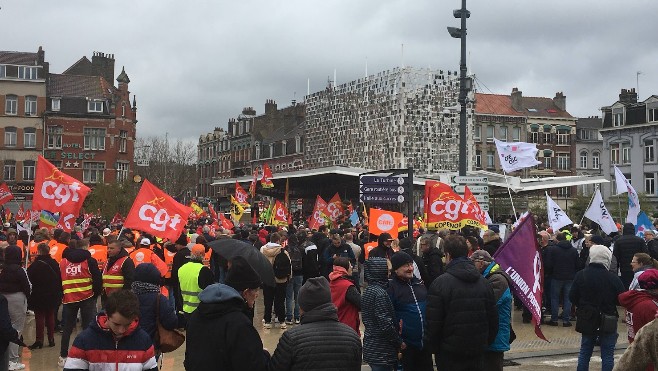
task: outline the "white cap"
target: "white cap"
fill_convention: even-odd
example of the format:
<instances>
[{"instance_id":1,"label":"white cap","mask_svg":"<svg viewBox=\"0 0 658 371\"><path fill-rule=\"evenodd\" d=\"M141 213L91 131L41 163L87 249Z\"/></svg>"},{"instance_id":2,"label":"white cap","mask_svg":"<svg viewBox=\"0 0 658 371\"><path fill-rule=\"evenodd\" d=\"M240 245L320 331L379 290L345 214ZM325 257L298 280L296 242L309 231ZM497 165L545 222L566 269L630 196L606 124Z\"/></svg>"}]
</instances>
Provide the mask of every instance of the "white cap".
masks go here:
<instances>
[{"instance_id":1,"label":"white cap","mask_svg":"<svg viewBox=\"0 0 658 371\"><path fill-rule=\"evenodd\" d=\"M3 226L6 228L9 228L11 225L9 222L6 222L6 224L5 222Z\"/></svg>"},{"instance_id":2,"label":"white cap","mask_svg":"<svg viewBox=\"0 0 658 371\"><path fill-rule=\"evenodd\" d=\"M111 234L111 230L108 228L104 228L106 229L103 229L102 233L104 237L106 237L110 235Z\"/></svg>"},{"instance_id":3,"label":"white cap","mask_svg":"<svg viewBox=\"0 0 658 371\"><path fill-rule=\"evenodd\" d=\"M150 239L146 238L143 238L140 243L140 245L144 245L149 246L151 245L151 243Z\"/></svg>"}]
</instances>

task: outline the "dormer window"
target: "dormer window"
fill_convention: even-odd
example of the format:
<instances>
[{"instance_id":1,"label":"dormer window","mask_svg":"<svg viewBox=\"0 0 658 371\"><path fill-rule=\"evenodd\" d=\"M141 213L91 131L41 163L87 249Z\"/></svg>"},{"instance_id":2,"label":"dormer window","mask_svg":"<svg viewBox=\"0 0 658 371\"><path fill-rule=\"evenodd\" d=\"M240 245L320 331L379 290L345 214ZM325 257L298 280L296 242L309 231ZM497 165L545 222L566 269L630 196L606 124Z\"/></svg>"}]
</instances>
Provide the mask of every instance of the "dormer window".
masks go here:
<instances>
[{"instance_id":1,"label":"dormer window","mask_svg":"<svg viewBox=\"0 0 658 371\"><path fill-rule=\"evenodd\" d=\"M654 122L658 121L658 106L653 106L655 107L648 107L647 110L647 121L650 122Z\"/></svg>"},{"instance_id":2,"label":"dormer window","mask_svg":"<svg viewBox=\"0 0 658 371\"><path fill-rule=\"evenodd\" d=\"M55 112L60 111L61 103L61 98L52 98L51 105L51 110Z\"/></svg>"},{"instance_id":3,"label":"dormer window","mask_svg":"<svg viewBox=\"0 0 658 371\"><path fill-rule=\"evenodd\" d=\"M274 145L273 143L269 145L269 157L272 158L274 157Z\"/></svg>"},{"instance_id":4,"label":"dormer window","mask_svg":"<svg viewBox=\"0 0 658 371\"><path fill-rule=\"evenodd\" d=\"M623 125L623 109L613 109L612 116L612 126L614 127L618 127Z\"/></svg>"},{"instance_id":5,"label":"dormer window","mask_svg":"<svg viewBox=\"0 0 658 371\"><path fill-rule=\"evenodd\" d=\"M18 77L19 79L32 80L37 80L38 78L38 67L23 66L19 66L18 69Z\"/></svg>"},{"instance_id":6,"label":"dormer window","mask_svg":"<svg viewBox=\"0 0 658 371\"><path fill-rule=\"evenodd\" d=\"M282 142L282 154L284 157L287 153L287 142L288 141L284 140Z\"/></svg>"},{"instance_id":7,"label":"dormer window","mask_svg":"<svg viewBox=\"0 0 658 371\"><path fill-rule=\"evenodd\" d=\"M295 151L296 153L300 153L301 151L301 138L300 136L296 136L295 139Z\"/></svg>"},{"instance_id":8,"label":"dormer window","mask_svg":"<svg viewBox=\"0 0 658 371\"><path fill-rule=\"evenodd\" d=\"M88 112L93 112L102 113L103 111L103 102L100 100L90 100L88 103Z\"/></svg>"}]
</instances>

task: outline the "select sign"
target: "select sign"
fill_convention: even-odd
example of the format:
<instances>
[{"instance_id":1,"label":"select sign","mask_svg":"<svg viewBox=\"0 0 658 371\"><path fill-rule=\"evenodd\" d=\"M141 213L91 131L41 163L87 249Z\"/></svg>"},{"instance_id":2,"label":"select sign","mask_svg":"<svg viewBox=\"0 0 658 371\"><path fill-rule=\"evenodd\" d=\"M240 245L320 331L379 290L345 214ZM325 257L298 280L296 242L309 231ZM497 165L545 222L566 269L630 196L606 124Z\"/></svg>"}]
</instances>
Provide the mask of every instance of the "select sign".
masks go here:
<instances>
[{"instance_id":1,"label":"select sign","mask_svg":"<svg viewBox=\"0 0 658 371\"><path fill-rule=\"evenodd\" d=\"M360 200L364 202L375 203L404 203L405 197L402 195L394 196L396 195L376 194L360 194Z\"/></svg>"},{"instance_id":2,"label":"select sign","mask_svg":"<svg viewBox=\"0 0 658 371\"><path fill-rule=\"evenodd\" d=\"M488 182L488 177L484 176L454 176L452 179L452 183L461 184L487 184Z\"/></svg>"},{"instance_id":3,"label":"select sign","mask_svg":"<svg viewBox=\"0 0 658 371\"><path fill-rule=\"evenodd\" d=\"M477 202L481 205L483 204L481 203L489 203L489 195L483 194L476 194L474 196Z\"/></svg>"},{"instance_id":4,"label":"select sign","mask_svg":"<svg viewBox=\"0 0 658 371\"><path fill-rule=\"evenodd\" d=\"M394 186L364 185L360 185L360 192L364 194L370 193L383 194L390 194L395 195L400 194L404 194L406 191L405 187L401 186Z\"/></svg>"}]
</instances>

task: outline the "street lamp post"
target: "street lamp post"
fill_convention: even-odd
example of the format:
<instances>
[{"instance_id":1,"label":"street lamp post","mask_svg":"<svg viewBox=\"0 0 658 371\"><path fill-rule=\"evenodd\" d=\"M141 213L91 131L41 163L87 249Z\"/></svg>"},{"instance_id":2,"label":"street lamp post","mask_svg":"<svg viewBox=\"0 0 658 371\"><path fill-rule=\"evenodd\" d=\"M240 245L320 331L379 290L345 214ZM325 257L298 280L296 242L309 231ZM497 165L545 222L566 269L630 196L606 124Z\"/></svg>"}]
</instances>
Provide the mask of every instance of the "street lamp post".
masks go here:
<instances>
[{"instance_id":1,"label":"street lamp post","mask_svg":"<svg viewBox=\"0 0 658 371\"><path fill-rule=\"evenodd\" d=\"M466 112L467 94L470 89L471 81L467 78L466 57L466 19L470 17L470 13L466 8L466 0L462 0L462 7L453 11L454 18L461 18L461 28L451 27L447 27L449 34L454 38L461 38L460 77L460 91L458 101L461 107L460 112L459 141L459 176L466 176L467 164L467 127Z\"/></svg>"}]
</instances>

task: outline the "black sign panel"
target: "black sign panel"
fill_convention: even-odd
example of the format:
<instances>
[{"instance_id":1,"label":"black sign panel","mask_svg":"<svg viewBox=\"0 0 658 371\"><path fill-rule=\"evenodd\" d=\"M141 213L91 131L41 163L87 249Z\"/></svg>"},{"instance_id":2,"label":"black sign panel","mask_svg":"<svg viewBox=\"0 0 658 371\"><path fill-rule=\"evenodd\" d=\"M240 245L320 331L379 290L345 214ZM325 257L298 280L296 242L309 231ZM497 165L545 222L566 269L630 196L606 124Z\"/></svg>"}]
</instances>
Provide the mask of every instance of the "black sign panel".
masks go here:
<instances>
[{"instance_id":1,"label":"black sign panel","mask_svg":"<svg viewBox=\"0 0 658 371\"><path fill-rule=\"evenodd\" d=\"M405 195L400 195L374 194L360 194L360 200L366 203L372 203L386 204L405 203Z\"/></svg>"}]
</instances>

